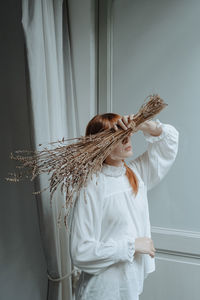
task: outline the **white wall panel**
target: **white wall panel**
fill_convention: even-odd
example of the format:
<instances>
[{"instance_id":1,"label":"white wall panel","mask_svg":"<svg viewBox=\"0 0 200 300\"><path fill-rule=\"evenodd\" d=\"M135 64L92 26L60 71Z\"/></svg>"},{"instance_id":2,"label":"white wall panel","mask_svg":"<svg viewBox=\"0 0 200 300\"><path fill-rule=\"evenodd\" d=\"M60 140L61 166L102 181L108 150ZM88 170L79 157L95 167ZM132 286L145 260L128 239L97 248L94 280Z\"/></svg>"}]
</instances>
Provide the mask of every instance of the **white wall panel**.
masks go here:
<instances>
[{"instance_id":1,"label":"white wall panel","mask_svg":"<svg viewBox=\"0 0 200 300\"><path fill-rule=\"evenodd\" d=\"M146 281L141 299L156 300L199 299L200 273L200 224L199 213L200 209L199 182L199 167L200 163L199 152L200 145L199 132L200 91L199 87L200 69L200 39L199 35L200 21L199 15L200 7L200 2L196 0L186 1L108 0L110 1L100 1L99 18L99 39L100 43L99 52L99 112L114 112L122 114L136 113L146 97L150 94L157 93L168 103L168 107L160 113L158 117L161 122L174 125L180 133L179 152L175 163L168 174L159 185L149 192L149 208L152 227L152 236L156 249L156 270ZM134 153L132 159L147 149L142 133L137 133L132 138Z\"/></svg>"}]
</instances>

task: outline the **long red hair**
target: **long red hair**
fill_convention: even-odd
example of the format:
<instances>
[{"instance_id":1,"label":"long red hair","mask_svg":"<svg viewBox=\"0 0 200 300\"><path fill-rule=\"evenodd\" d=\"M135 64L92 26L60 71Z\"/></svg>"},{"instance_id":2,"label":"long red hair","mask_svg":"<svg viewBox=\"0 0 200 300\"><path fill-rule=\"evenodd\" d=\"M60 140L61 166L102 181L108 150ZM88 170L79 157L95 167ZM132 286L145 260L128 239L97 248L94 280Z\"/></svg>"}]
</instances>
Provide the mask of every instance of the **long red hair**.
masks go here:
<instances>
[{"instance_id":1,"label":"long red hair","mask_svg":"<svg viewBox=\"0 0 200 300\"><path fill-rule=\"evenodd\" d=\"M92 135L90 134L95 134L99 132L112 127L117 121L117 120L121 118L121 116L117 114L111 113L104 113L106 114L97 115L92 118L87 125L85 133L85 136ZM138 191L138 181L137 177L133 171L128 167L124 160L123 161L126 168L126 176L127 176L131 186L132 186L133 190L133 191L135 194L136 195Z\"/></svg>"}]
</instances>

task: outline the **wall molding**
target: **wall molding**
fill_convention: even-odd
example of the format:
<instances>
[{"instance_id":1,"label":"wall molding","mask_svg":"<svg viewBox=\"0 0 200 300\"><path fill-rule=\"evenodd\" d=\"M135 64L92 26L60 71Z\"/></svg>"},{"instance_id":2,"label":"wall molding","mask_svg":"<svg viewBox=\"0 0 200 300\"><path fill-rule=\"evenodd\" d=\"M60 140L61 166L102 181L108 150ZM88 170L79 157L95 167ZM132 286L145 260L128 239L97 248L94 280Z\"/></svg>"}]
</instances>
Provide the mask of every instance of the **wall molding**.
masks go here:
<instances>
[{"instance_id":1,"label":"wall molding","mask_svg":"<svg viewBox=\"0 0 200 300\"><path fill-rule=\"evenodd\" d=\"M113 112L113 40L113 10L114 0L99 0L98 5L98 38L97 36L98 44L98 58L97 56L98 64L98 98L97 111L98 113ZM156 253L161 254L173 256L177 256L200 259L200 232L190 231L175 229L152 226L152 238L156 249Z\"/></svg>"},{"instance_id":2,"label":"wall molding","mask_svg":"<svg viewBox=\"0 0 200 300\"><path fill-rule=\"evenodd\" d=\"M192 231L177 229L167 228L152 226L151 228L152 238L154 242L154 245L156 249L156 253L160 253L169 255L173 255L200 259L200 232Z\"/></svg>"},{"instance_id":3,"label":"wall molding","mask_svg":"<svg viewBox=\"0 0 200 300\"><path fill-rule=\"evenodd\" d=\"M103 0L99 1L98 10L99 14L98 15L98 43L99 47L98 60L98 104L97 110L98 108L98 113L113 112L113 95L112 93L113 89L112 85L113 81L113 6L114 0Z\"/></svg>"}]
</instances>

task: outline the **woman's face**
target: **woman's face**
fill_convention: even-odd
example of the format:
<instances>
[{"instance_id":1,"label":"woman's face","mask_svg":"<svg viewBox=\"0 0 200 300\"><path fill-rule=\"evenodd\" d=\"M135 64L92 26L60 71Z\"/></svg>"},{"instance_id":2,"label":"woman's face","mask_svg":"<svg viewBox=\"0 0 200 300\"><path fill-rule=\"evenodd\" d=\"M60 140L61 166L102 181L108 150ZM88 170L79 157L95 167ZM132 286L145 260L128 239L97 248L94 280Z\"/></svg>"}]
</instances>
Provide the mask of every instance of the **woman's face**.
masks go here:
<instances>
[{"instance_id":1,"label":"woman's face","mask_svg":"<svg viewBox=\"0 0 200 300\"><path fill-rule=\"evenodd\" d=\"M106 159L107 161L110 160L115 160L119 161L126 158L131 156L133 155L131 141L131 133L128 137L124 138L124 140L117 145L108 156Z\"/></svg>"}]
</instances>

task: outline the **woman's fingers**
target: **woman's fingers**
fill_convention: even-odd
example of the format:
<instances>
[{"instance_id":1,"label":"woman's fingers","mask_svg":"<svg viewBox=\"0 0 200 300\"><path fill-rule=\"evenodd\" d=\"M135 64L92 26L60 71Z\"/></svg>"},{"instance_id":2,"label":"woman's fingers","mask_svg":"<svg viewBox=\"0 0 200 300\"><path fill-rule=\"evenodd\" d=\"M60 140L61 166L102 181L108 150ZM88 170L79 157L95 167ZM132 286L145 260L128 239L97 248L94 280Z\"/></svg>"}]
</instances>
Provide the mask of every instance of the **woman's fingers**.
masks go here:
<instances>
[{"instance_id":1,"label":"woman's fingers","mask_svg":"<svg viewBox=\"0 0 200 300\"><path fill-rule=\"evenodd\" d=\"M116 124L114 124L113 127L115 130L116 132L118 129L118 128Z\"/></svg>"},{"instance_id":2,"label":"woman's fingers","mask_svg":"<svg viewBox=\"0 0 200 300\"><path fill-rule=\"evenodd\" d=\"M122 129L126 130L127 128L127 127L122 120L122 118L120 119L118 119L116 124L113 125L113 127L117 132L118 128L117 125L121 127Z\"/></svg>"},{"instance_id":3,"label":"woman's fingers","mask_svg":"<svg viewBox=\"0 0 200 300\"><path fill-rule=\"evenodd\" d=\"M123 116L120 120L119 118L117 123L122 129L126 130L127 128L126 124L127 126L128 124L128 120L126 116Z\"/></svg>"},{"instance_id":4,"label":"woman's fingers","mask_svg":"<svg viewBox=\"0 0 200 300\"><path fill-rule=\"evenodd\" d=\"M149 255L153 258L155 256L155 252L156 250L153 243L153 241L151 238L151 249Z\"/></svg>"},{"instance_id":5,"label":"woman's fingers","mask_svg":"<svg viewBox=\"0 0 200 300\"><path fill-rule=\"evenodd\" d=\"M156 249L155 250L154 245L152 248L151 255L154 255L152 257L156 256L155 255Z\"/></svg>"},{"instance_id":6,"label":"woman's fingers","mask_svg":"<svg viewBox=\"0 0 200 300\"><path fill-rule=\"evenodd\" d=\"M130 123L133 119L134 118L134 114L132 114L128 116L128 127L127 125L128 129L130 127Z\"/></svg>"},{"instance_id":7,"label":"woman's fingers","mask_svg":"<svg viewBox=\"0 0 200 300\"><path fill-rule=\"evenodd\" d=\"M118 118L117 123L114 124L113 127L117 132L118 128L117 125L121 127L122 129L126 130L130 127L129 124L133 119L134 118L134 114L130 114L132 115L127 115L121 116L123 117L119 119Z\"/></svg>"},{"instance_id":8,"label":"woman's fingers","mask_svg":"<svg viewBox=\"0 0 200 300\"><path fill-rule=\"evenodd\" d=\"M122 117L122 121L123 121L125 125L128 125L129 121L129 115L126 115Z\"/></svg>"},{"instance_id":9,"label":"woman's fingers","mask_svg":"<svg viewBox=\"0 0 200 300\"><path fill-rule=\"evenodd\" d=\"M134 116L134 114L130 114L132 115L129 115L129 119L132 120L133 120Z\"/></svg>"},{"instance_id":10,"label":"woman's fingers","mask_svg":"<svg viewBox=\"0 0 200 300\"><path fill-rule=\"evenodd\" d=\"M150 254L151 257L154 257L155 255L155 251L151 251Z\"/></svg>"}]
</instances>

